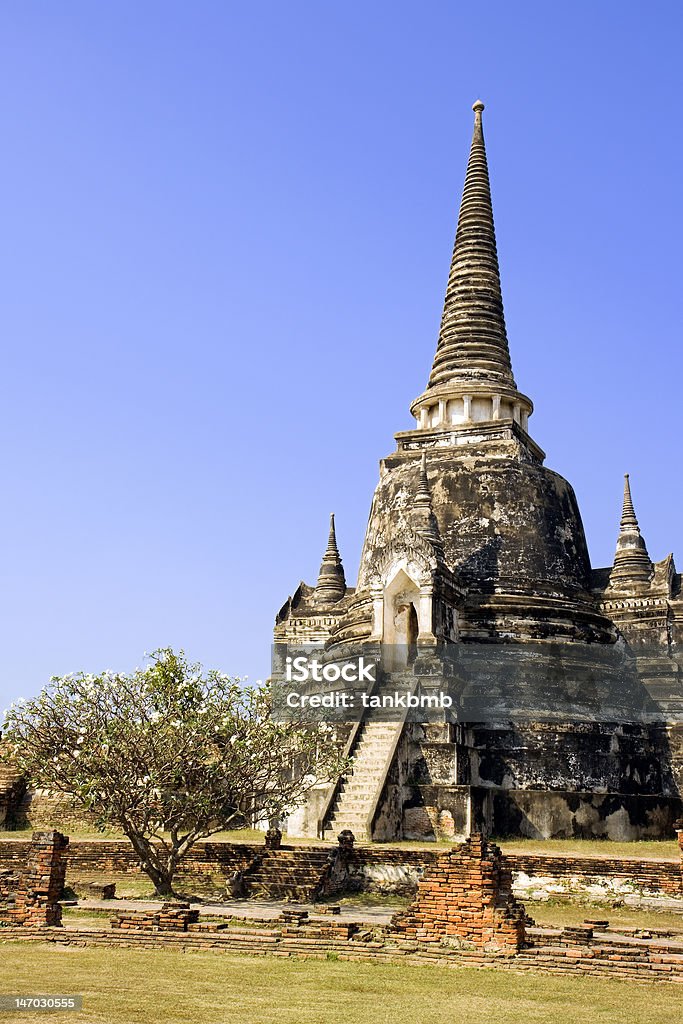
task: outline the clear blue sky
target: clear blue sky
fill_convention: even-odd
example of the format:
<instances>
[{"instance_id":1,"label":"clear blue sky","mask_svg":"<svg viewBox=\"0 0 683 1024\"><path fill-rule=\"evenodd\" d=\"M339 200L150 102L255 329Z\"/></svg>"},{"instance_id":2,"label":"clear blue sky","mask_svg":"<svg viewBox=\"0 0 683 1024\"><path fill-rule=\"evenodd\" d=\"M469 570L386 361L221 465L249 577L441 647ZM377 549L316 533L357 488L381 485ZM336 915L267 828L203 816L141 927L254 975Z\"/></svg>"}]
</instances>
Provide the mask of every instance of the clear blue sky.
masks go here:
<instances>
[{"instance_id":1,"label":"clear blue sky","mask_svg":"<svg viewBox=\"0 0 683 1024\"><path fill-rule=\"evenodd\" d=\"M314 583L327 532L327 515L335 509L346 572L353 582L380 458L393 450L393 432L409 427L408 403L423 389L431 365L470 138L473 99L482 97L511 354L518 384L537 404L530 431L578 494L594 566L612 562L624 471L631 471L636 508L653 559L675 551L683 568L681 441L681 277L682 271L681 8L679 3L534 3L278 2L242 3L162 0L58 3L10 0L0 10L0 212L1 464L0 699L31 694L55 672L132 668L154 647L173 644L210 666L255 679L267 673L273 615L302 578Z\"/></svg>"}]
</instances>

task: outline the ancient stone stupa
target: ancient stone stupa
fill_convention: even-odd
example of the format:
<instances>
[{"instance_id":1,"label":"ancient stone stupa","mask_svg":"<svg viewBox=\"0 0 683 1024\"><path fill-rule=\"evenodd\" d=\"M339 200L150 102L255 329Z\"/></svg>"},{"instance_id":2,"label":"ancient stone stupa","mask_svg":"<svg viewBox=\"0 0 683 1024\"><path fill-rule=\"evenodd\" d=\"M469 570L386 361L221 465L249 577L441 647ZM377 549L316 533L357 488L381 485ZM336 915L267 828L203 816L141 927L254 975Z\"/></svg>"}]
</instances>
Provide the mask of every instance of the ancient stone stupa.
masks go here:
<instances>
[{"instance_id":1,"label":"ancient stone stupa","mask_svg":"<svg viewBox=\"0 0 683 1024\"><path fill-rule=\"evenodd\" d=\"M679 816L683 765L681 673L677 657L683 642L683 598L672 556L652 563L639 530L628 480L614 566L592 569L577 501L569 483L544 465L544 453L528 431L534 404L516 385L508 346L482 122L483 102L475 102L472 140L436 352L427 385L410 406L416 426L396 435L397 450L381 462L355 588L347 587L333 525L316 587L301 583L276 617L275 643L318 642L332 659L360 644L389 646L406 656L388 669L425 687L456 678L456 713L439 719L389 721L370 716L347 731L354 772L313 797L287 824L292 834L329 835L349 827L359 839L464 837L472 833L637 837L668 835L672 820Z\"/></svg>"}]
</instances>

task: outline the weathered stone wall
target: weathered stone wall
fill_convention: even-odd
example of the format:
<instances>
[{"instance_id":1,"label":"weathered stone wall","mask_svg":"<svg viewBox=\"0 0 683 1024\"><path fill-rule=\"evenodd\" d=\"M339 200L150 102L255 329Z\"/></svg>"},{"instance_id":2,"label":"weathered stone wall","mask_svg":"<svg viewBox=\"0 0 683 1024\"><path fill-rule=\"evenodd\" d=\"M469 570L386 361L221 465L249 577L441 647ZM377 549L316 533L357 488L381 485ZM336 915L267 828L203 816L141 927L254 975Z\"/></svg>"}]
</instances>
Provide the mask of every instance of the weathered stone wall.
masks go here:
<instances>
[{"instance_id":1,"label":"weathered stone wall","mask_svg":"<svg viewBox=\"0 0 683 1024\"><path fill-rule=\"evenodd\" d=\"M458 781L504 788L509 790L566 791L619 794L641 794L677 798L678 792L670 768L668 735L665 728L635 724L580 721L563 725L546 722L528 722L500 728L473 726L468 732L468 742L461 747L460 755L461 772L469 771L469 777Z\"/></svg>"},{"instance_id":2,"label":"weathered stone wall","mask_svg":"<svg viewBox=\"0 0 683 1024\"><path fill-rule=\"evenodd\" d=\"M30 785L29 781L7 761L0 761L0 832L26 828L47 829L54 828L84 830L93 828L94 819L67 794L53 792ZM0 754L2 751L2 742L0 738Z\"/></svg>"},{"instance_id":3,"label":"weathered stone wall","mask_svg":"<svg viewBox=\"0 0 683 1024\"><path fill-rule=\"evenodd\" d=\"M671 733L662 728L581 722L574 725L531 723L494 727L439 724L406 724L393 764L387 776L374 827L374 839L435 839L462 840L472 831L484 831L487 835L536 838L606 838L617 841L670 837L673 823L683 812L672 767Z\"/></svg>"},{"instance_id":4,"label":"weathered stone wall","mask_svg":"<svg viewBox=\"0 0 683 1024\"><path fill-rule=\"evenodd\" d=\"M501 837L524 836L537 839L562 838L599 838L626 842L638 840L669 838L672 824L680 812L680 802L656 796L585 792L511 791L500 789L488 791L487 797L490 802L487 817L490 831Z\"/></svg>"},{"instance_id":5,"label":"weathered stone wall","mask_svg":"<svg viewBox=\"0 0 683 1024\"><path fill-rule=\"evenodd\" d=\"M94 829L94 817L76 803L74 799L68 795L34 787L29 784L25 788L21 799L16 805L13 815L7 826L14 829L35 828L39 829L56 828L79 831L86 831Z\"/></svg>"}]
</instances>

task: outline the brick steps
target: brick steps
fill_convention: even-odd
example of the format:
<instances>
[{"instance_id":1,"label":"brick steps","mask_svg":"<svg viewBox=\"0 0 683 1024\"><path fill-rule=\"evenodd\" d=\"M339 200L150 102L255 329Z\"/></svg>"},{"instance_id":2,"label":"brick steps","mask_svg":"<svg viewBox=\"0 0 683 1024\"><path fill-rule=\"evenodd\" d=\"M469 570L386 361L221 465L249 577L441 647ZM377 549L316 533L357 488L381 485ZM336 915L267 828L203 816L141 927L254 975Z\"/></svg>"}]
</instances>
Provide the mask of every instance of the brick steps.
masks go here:
<instances>
[{"instance_id":1,"label":"brick steps","mask_svg":"<svg viewBox=\"0 0 683 1024\"><path fill-rule=\"evenodd\" d=\"M268 850L259 858L255 867L245 872L244 879L251 895L261 894L270 899L289 899L304 903L312 901L318 894L328 874L330 862L330 852L326 850L306 850L300 848L296 850Z\"/></svg>"}]
</instances>

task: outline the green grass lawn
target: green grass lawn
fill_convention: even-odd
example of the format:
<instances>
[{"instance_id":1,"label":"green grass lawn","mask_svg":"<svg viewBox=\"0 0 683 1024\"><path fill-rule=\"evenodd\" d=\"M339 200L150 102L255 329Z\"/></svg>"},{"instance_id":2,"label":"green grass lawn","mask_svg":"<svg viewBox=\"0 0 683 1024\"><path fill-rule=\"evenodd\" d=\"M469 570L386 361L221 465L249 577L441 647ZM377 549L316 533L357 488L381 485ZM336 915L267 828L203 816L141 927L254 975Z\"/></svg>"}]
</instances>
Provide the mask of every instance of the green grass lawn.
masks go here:
<instances>
[{"instance_id":1,"label":"green grass lawn","mask_svg":"<svg viewBox=\"0 0 683 1024\"><path fill-rule=\"evenodd\" d=\"M30 840L34 831L48 831L54 828L68 835L73 840L117 840L126 839L122 832L111 830L100 832L85 827L77 828L71 828L67 826L37 825L29 828L8 830L0 829L0 841L23 841Z\"/></svg>"},{"instance_id":2,"label":"green grass lawn","mask_svg":"<svg viewBox=\"0 0 683 1024\"><path fill-rule=\"evenodd\" d=\"M653 858L678 860L680 855L676 839L666 840L645 840L622 842L598 839L555 839L541 840L521 838L502 838L493 836L489 838L505 852L555 855L556 854L607 857L632 857L646 859ZM401 840L373 844L376 849L401 849L414 851L423 850L441 852L453 846L452 840L427 841ZM298 844L302 840L289 840Z\"/></svg>"},{"instance_id":3,"label":"green grass lawn","mask_svg":"<svg viewBox=\"0 0 683 1024\"><path fill-rule=\"evenodd\" d=\"M662 858L678 860L679 851L676 839L666 840L644 840L629 842L622 842L594 839L555 839L543 840L521 839L497 839L493 839L504 852L515 853L554 854L612 857Z\"/></svg>"},{"instance_id":4,"label":"green grass lawn","mask_svg":"<svg viewBox=\"0 0 683 1024\"><path fill-rule=\"evenodd\" d=\"M645 929L665 929L683 933L683 914L667 911L660 911L649 908L611 907L608 903L597 901L552 899L547 901L522 900L528 913L540 927L563 927L584 924L585 918L607 920L612 928L623 927Z\"/></svg>"},{"instance_id":5,"label":"green grass lawn","mask_svg":"<svg viewBox=\"0 0 683 1024\"><path fill-rule=\"evenodd\" d=\"M517 1024L669 1024L680 1020L680 993L676 987L615 980L560 977L486 970L359 964L343 962L241 957L211 952L186 954L166 950L88 949L10 942L0 945L0 991L4 994L84 994L84 1012L52 1013L48 1019L55 1024L147 1024L155 1019L174 1024L344 1024L449 1024L464 1020ZM11 1019L15 1023L36 1021L36 1014L12 1012Z\"/></svg>"},{"instance_id":6,"label":"green grass lawn","mask_svg":"<svg viewBox=\"0 0 683 1024\"><path fill-rule=\"evenodd\" d=\"M497 844L504 852L549 855L561 854L597 857L632 857L646 859L661 858L678 860L680 855L676 839L666 840L645 840L624 842L596 839L556 839L540 840L520 838L501 838L493 836L490 840ZM406 840L402 841L374 844L377 849L383 848L414 850L434 850L439 852L453 845L452 841L424 842Z\"/></svg>"},{"instance_id":7,"label":"green grass lawn","mask_svg":"<svg viewBox=\"0 0 683 1024\"><path fill-rule=\"evenodd\" d=\"M157 899L154 885L146 874L138 873L100 872L102 873L71 871L67 869L67 874L65 894L67 898L72 898L75 894L79 899L98 898L87 886L92 882L114 882L116 886L116 899Z\"/></svg>"}]
</instances>

